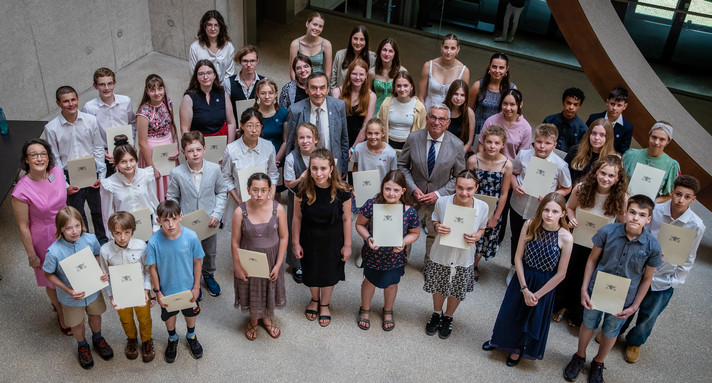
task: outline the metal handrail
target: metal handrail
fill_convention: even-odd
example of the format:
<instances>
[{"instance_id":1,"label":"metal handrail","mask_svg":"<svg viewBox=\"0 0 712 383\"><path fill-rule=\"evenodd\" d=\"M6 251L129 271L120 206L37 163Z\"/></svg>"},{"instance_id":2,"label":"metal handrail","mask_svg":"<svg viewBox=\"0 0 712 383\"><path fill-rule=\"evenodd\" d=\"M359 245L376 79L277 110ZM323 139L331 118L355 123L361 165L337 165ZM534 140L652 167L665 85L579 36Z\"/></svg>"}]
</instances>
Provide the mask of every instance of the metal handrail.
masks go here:
<instances>
[{"instance_id":1,"label":"metal handrail","mask_svg":"<svg viewBox=\"0 0 712 383\"><path fill-rule=\"evenodd\" d=\"M631 0L614 0L612 1L623 3L642 6L647 7L679 13L689 15L697 16L705 18L709 18L712 19L712 15L696 12L681 10L660 5L645 3L637 1Z\"/></svg>"}]
</instances>

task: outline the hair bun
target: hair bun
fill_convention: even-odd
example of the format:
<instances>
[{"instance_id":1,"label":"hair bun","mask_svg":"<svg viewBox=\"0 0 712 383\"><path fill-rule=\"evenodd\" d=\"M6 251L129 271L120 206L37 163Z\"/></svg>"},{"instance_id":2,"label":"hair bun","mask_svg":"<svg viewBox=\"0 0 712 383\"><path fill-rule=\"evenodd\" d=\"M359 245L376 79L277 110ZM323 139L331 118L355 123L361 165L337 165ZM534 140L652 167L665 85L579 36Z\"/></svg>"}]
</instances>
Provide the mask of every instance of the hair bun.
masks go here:
<instances>
[{"instance_id":1,"label":"hair bun","mask_svg":"<svg viewBox=\"0 0 712 383\"><path fill-rule=\"evenodd\" d=\"M114 146L128 145L129 143L128 138L127 136L123 134L119 134L114 137Z\"/></svg>"}]
</instances>

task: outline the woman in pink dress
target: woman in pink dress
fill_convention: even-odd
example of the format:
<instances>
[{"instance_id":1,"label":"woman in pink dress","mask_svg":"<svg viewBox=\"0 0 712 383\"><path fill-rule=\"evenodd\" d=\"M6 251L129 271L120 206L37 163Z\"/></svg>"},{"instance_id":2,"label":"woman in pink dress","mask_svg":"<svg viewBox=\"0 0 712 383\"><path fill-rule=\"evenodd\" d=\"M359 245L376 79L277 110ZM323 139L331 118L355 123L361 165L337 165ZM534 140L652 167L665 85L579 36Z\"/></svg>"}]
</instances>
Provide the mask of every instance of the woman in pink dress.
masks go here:
<instances>
[{"instance_id":1,"label":"woman in pink dress","mask_svg":"<svg viewBox=\"0 0 712 383\"><path fill-rule=\"evenodd\" d=\"M20 233L20 237L27 254L29 266L34 269L37 285L45 287L48 296L57 312L57 319L63 333L71 336L71 329L64 326L64 319L61 306L58 300L54 285L45 278L42 268L48 247L55 241L55 218L57 211L66 205L67 192L65 186L65 178L61 168L55 165L50 145L43 139L32 139L24 144L20 161L21 167L26 173L16 185L12 193L12 206L14 214Z\"/></svg>"}]
</instances>

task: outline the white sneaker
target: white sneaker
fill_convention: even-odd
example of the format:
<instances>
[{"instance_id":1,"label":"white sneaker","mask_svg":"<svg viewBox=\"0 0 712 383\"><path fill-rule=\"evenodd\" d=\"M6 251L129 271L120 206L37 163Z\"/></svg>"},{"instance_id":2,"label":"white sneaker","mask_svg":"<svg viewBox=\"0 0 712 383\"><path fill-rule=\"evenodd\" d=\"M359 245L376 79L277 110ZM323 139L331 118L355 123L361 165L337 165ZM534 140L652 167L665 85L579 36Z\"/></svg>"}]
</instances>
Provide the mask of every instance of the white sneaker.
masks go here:
<instances>
[{"instance_id":1,"label":"white sneaker","mask_svg":"<svg viewBox=\"0 0 712 383\"><path fill-rule=\"evenodd\" d=\"M362 266L362 263L363 261L361 253L359 253L356 258L355 261L356 266L359 268L363 267Z\"/></svg>"},{"instance_id":2,"label":"white sneaker","mask_svg":"<svg viewBox=\"0 0 712 383\"><path fill-rule=\"evenodd\" d=\"M507 37L503 35L503 36L498 37L493 40L496 42L505 42L507 41Z\"/></svg>"},{"instance_id":3,"label":"white sneaker","mask_svg":"<svg viewBox=\"0 0 712 383\"><path fill-rule=\"evenodd\" d=\"M509 270L508 274L506 278L506 285L508 286L516 273L516 268L513 266L511 266Z\"/></svg>"}]
</instances>

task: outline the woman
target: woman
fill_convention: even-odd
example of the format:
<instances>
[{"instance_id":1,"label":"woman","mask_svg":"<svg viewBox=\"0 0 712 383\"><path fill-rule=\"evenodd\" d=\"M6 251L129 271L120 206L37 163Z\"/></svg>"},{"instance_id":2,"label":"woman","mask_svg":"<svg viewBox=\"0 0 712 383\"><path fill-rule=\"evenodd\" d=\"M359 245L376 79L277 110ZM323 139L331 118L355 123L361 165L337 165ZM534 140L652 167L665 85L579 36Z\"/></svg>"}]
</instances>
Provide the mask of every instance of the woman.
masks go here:
<instances>
[{"instance_id":1,"label":"woman","mask_svg":"<svg viewBox=\"0 0 712 383\"><path fill-rule=\"evenodd\" d=\"M41 139L31 139L23 145L20 166L26 173L16 184L12 193L12 208L20 234L20 238L27 254L29 266L34 270L37 285L45 288L46 293L57 313L57 320L61 330L66 335L72 335L71 329L65 325L63 312L54 285L46 279L44 272L42 268L48 248L54 241L56 232L55 217L58 211L66 205L67 196L64 173L61 168L55 165L55 160L49 143Z\"/></svg>"},{"instance_id":2,"label":"woman","mask_svg":"<svg viewBox=\"0 0 712 383\"><path fill-rule=\"evenodd\" d=\"M521 92L515 89L511 89L504 93L499 105L500 112L488 118L483 125L483 129L495 125L504 128L507 135L507 141L504 150L504 154L512 161L520 150L530 148L532 140L532 129L529 123L522 115L523 100ZM483 144L483 137L479 135L479 143ZM481 145L478 145L478 152L482 152Z\"/></svg>"},{"instance_id":3,"label":"woman","mask_svg":"<svg viewBox=\"0 0 712 383\"><path fill-rule=\"evenodd\" d=\"M252 99L256 98L255 86L257 82L265 78L265 77L256 73L256 68L259 63L258 53L255 47L251 45L248 45L243 47L235 53L234 61L240 65L241 69L239 73L228 77L224 80L223 85L227 94L228 94L233 105L237 101ZM237 120L239 111L234 108L233 113L236 122Z\"/></svg>"},{"instance_id":4,"label":"woman","mask_svg":"<svg viewBox=\"0 0 712 383\"><path fill-rule=\"evenodd\" d=\"M408 136L411 132L425 128L426 124L426 110L423 104L415 95L414 81L408 72L398 72L394 79L394 86L391 95L384 100L378 113L378 117L383 122L385 131L385 138L390 146L397 150L402 149Z\"/></svg>"},{"instance_id":5,"label":"woman","mask_svg":"<svg viewBox=\"0 0 712 383\"><path fill-rule=\"evenodd\" d=\"M234 142L236 131L236 125L232 102L225 102L230 98L218 81L216 67L208 60L199 60L196 65L188 87L179 108L179 112L181 135L192 130L200 131L205 136L227 136L227 143Z\"/></svg>"},{"instance_id":6,"label":"woman","mask_svg":"<svg viewBox=\"0 0 712 383\"><path fill-rule=\"evenodd\" d=\"M371 91L369 83L367 82L368 64L364 61L358 58L351 62L347 71L346 78L342 86L333 90L333 96L344 101L346 110L349 144L352 153L356 145L364 140L366 122L373 118L375 109L376 97L375 93Z\"/></svg>"},{"instance_id":7,"label":"woman","mask_svg":"<svg viewBox=\"0 0 712 383\"><path fill-rule=\"evenodd\" d=\"M470 90L468 106L474 110L476 119L475 134L479 134L486 120L493 115L501 111L500 107L501 95L505 94L509 89L516 89L516 85L510 81L508 59L506 55L502 53L496 53L491 56L490 61L485 73L484 77L476 81Z\"/></svg>"},{"instance_id":8,"label":"woman","mask_svg":"<svg viewBox=\"0 0 712 383\"><path fill-rule=\"evenodd\" d=\"M197 40L190 45L189 62L189 70L192 74L198 61L203 60L207 60L214 64L217 80L220 84L226 78L234 74L233 54L235 50L228 33L228 28L221 14L216 10L209 10L201 17L200 26L197 35Z\"/></svg>"},{"instance_id":9,"label":"woman","mask_svg":"<svg viewBox=\"0 0 712 383\"><path fill-rule=\"evenodd\" d=\"M475 116L473 110L468 107L468 93L469 89L467 82L458 79L451 84L445 99L444 103L450 110L450 123L447 130L457 136L464 143L464 151L466 154L471 151L474 137L475 123Z\"/></svg>"},{"instance_id":10,"label":"woman","mask_svg":"<svg viewBox=\"0 0 712 383\"><path fill-rule=\"evenodd\" d=\"M440 47L441 51L441 57L429 61L424 64L421 72L419 90L418 94L420 98L424 98L424 103L427 111L433 104L443 103L451 83L457 79L461 79L469 84L470 73L468 68L461 62L456 57L460 51L459 40L457 36L453 34L449 34L444 37Z\"/></svg>"},{"instance_id":11,"label":"woman","mask_svg":"<svg viewBox=\"0 0 712 383\"><path fill-rule=\"evenodd\" d=\"M321 72L329 75L332 71L332 46L329 40L320 37L324 26L324 19L322 15L316 12L309 15L306 24L306 34L292 41L290 45L289 63L293 62L296 56L300 53L308 57L311 61L313 72ZM294 69L290 69L290 79L295 81L295 73Z\"/></svg>"},{"instance_id":12,"label":"woman","mask_svg":"<svg viewBox=\"0 0 712 383\"><path fill-rule=\"evenodd\" d=\"M257 83L257 95L259 102L254 105L263 117L263 127L261 136L271 142L276 152L276 163L279 168L286 154L287 124L288 111L277 103L276 99L277 93L277 85L272 79L264 79Z\"/></svg>"},{"instance_id":13,"label":"woman","mask_svg":"<svg viewBox=\"0 0 712 383\"><path fill-rule=\"evenodd\" d=\"M356 59L360 59L368 63L369 68L374 66L376 58L376 54L369 50L369 35L366 27L361 24L353 28L349 36L349 41L347 47L336 52L332 66L330 82L330 88L333 89L340 87L348 76L347 71L352 62Z\"/></svg>"},{"instance_id":14,"label":"woman","mask_svg":"<svg viewBox=\"0 0 712 383\"><path fill-rule=\"evenodd\" d=\"M592 122L589 128L583 136L579 144L572 147L567 154L564 160L568 164L571 175L572 185L576 185L578 180L585 176L590 170L593 163L597 160L610 154L616 154L614 147L613 130L611 123L606 118L601 118Z\"/></svg>"},{"instance_id":15,"label":"woman","mask_svg":"<svg viewBox=\"0 0 712 383\"><path fill-rule=\"evenodd\" d=\"M280 93L279 100L279 105L289 110L290 105L309 97L306 92L306 83L309 76L312 72L312 64L310 58L300 53L299 52L292 62L292 69L296 75L296 79L284 85Z\"/></svg>"},{"instance_id":16,"label":"woman","mask_svg":"<svg viewBox=\"0 0 712 383\"><path fill-rule=\"evenodd\" d=\"M386 97L391 95L393 87L393 82L397 74L401 71L408 71L405 67L401 66L400 62L398 46L396 42L393 38L388 37L382 41L379 45L375 62L375 66L369 70L369 82L373 83L372 87L377 96L376 107L376 114L380 109L380 107Z\"/></svg>"}]
</instances>

